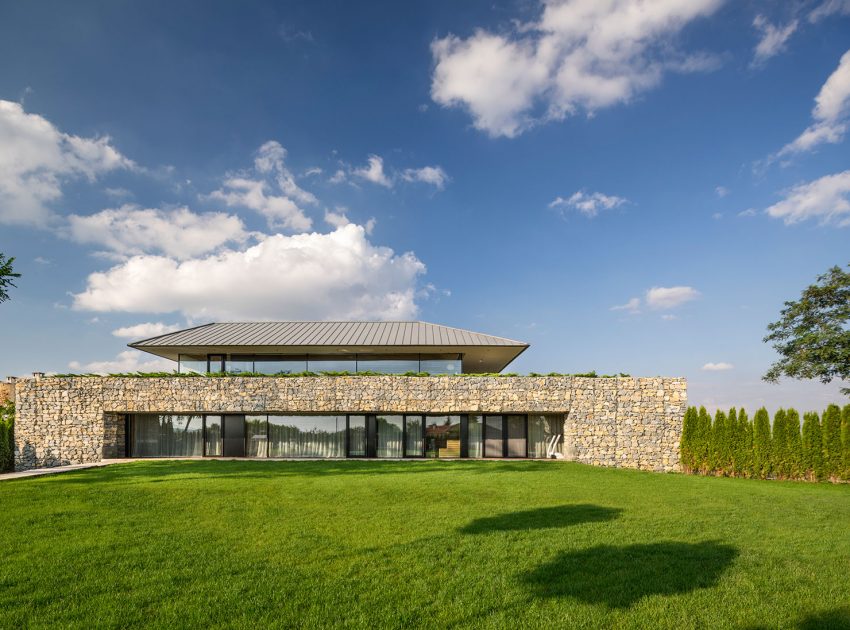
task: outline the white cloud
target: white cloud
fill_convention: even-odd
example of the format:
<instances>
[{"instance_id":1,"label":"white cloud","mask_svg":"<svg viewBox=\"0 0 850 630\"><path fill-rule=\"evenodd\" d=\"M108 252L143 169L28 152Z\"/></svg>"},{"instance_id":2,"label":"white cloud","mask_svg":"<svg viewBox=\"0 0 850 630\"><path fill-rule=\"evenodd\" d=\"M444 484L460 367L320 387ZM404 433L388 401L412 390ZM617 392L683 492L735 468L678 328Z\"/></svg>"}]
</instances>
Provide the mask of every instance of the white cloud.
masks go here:
<instances>
[{"instance_id":1,"label":"white cloud","mask_svg":"<svg viewBox=\"0 0 850 630\"><path fill-rule=\"evenodd\" d=\"M157 252L179 259L188 259L217 249L228 242L244 242L248 236L239 217L222 213L209 213L197 214L184 207L171 210L143 209L133 205L125 205L115 209L106 209L90 216L69 215L67 234L74 241L106 248L121 257Z\"/></svg>"},{"instance_id":2,"label":"white cloud","mask_svg":"<svg viewBox=\"0 0 850 630\"><path fill-rule=\"evenodd\" d=\"M33 259L37 264L44 265L50 265L52 261L48 259L40 256L38 256Z\"/></svg>"},{"instance_id":3,"label":"white cloud","mask_svg":"<svg viewBox=\"0 0 850 630\"><path fill-rule=\"evenodd\" d=\"M89 373L106 374L113 373L174 371L177 367L175 362L164 358L152 358L147 354L137 350L126 350L119 353L114 360L98 361L83 364L77 361L71 361L67 366L73 371L79 373Z\"/></svg>"},{"instance_id":4,"label":"white cloud","mask_svg":"<svg viewBox=\"0 0 850 630\"><path fill-rule=\"evenodd\" d=\"M754 50L754 56L751 66L757 66L762 65L770 58L778 54L784 50L788 40L793 33L797 30L798 24L798 20L793 20L785 26L779 26L770 23L764 15L757 15L753 21L753 25L759 33L760 39Z\"/></svg>"},{"instance_id":5,"label":"white cloud","mask_svg":"<svg viewBox=\"0 0 850 630\"><path fill-rule=\"evenodd\" d=\"M332 184L337 184L344 183L347 179L346 172L342 169L338 169L327 181Z\"/></svg>"},{"instance_id":6,"label":"white cloud","mask_svg":"<svg viewBox=\"0 0 850 630\"><path fill-rule=\"evenodd\" d=\"M550 208L565 207L576 209L587 217L592 218L596 216L601 209L611 209L619 206L627 202L626 198L596 192L588 194L583 191L578 191L568 198L558 197L548 204Z\"/></svg>"},{"instance_id":7,"label":"white cloud","mask_svg":"<svg viewBox=\"0 0 850 630\"><path fill-rule=\"evenodd\" d=\"M420 182L432 185L439 190L443 190L449 179L447 174L441 166L426 166L421 168L410 168L403 171L402 177L405 181L412 182Z\"/></svg>"},{"instance_id":8,"label":"white cloud","mask_svg":"<svg viewBox=\"0 0 850 630\"><path fill-rule=\"evenodd\" d=\"M648 307L657 310L665 310L677 307L685 303L693 300L699 297L700 293L692 287L686 286L676 286L672 287L653 287L646 292L645 300Z\"/></svg>"},{"instance_id":9,"label":"white cloud","mask_svg":"<svg viewBox=\"0 0 850 630\"><path fill-rule=\"evenodd\" d=\"M614 311L626 311L632 314L638 314L640 311L640 300L638 297L634 297L624 304L611 307L609 310Z\"/></svg>"},{"instance_id":10,"label":"white cloud","mask_svg":"<svg viewBox=\"0 0 850 630\"><path fill-rule=\"evenodd\" d=\"M740 217L749 217L754 216L758 214L758 211L754 208L748 208L738 213L739 218Z\"/></svg>"},{"instance_id":11,"label":"white cloud","mask_svg":"<svg viewBox=\"0 0 850 630\"><path fill-rule=\"evenodd\" d=\"M847 118L850 111L850 49L840 59L838 67L827 79L816 98L812 114L814 122L793 141L782 148L772 159L799 152L809 151L821 144L826 143L836 144L842 141L847 130Z\"/></svg>"},{"instance_id":12,"label":"white cloud","mask_svg":"<svg viewBox=\"0 0 850 630\"><path fill-rule=\"evenodd\" d=\"M660 316L663 321L672 321L678 319L677 315L671 314L664 314Z\"/></svg>"},{"instance_id":13,"label":"white cloud","mask_svg":"<svg viewBox=\"0 0 850 630\"><path fill-rule=\"evenodd\" d=\"M208 198L224 202L228 207L244 207L255 211L266 217L269 227L274 228L282 228L297 232L308 231L312 226L312 221L298 204L318 204L314 195L298 186L293 175L285 165L286 150L276 141L268 141L259 148L255 156L253 174L242 173L225 179L222 188L211 193ZM275 188L281 193L277 195Z\"/></svg>"},{"instance_id":14,"label":"white cloud","mask_svg":"<svg viewBox=\"0 0 850 630\"><path fill-rule=\"evenodd\" d=\"M709 362L703 365L701 369L705 371L727 371L733 369L734 367L731 363L725 362L719 362L715 363Z\"/></svg>"},{"instance_id":15,"label":"white cloud","mask_svg":"<svg viewBox=\"0 0 850 630\"><path fill-rule=\"evenodd\" d=\"M397 255L390 248L373 245L367 238L366 227L348 223L327 234L272 235L244 250L229 250L216 255L182 261L163 256L136 256L104 272L90 274L85 291L73 296L73 305L76 310L162 313L177 312L194 319L377 319L404 319L414 317L417 311L415 296L417 278L425 272L425 265L412 253Z\"/></svg>"},{"instance_id":16,"label":"white cloud","mask_svg":"<svg viewBox=\"0 0 850 630\"><path fill-rule=\"evenodd\" d=\"M723 198L729 195L730 191L729 189L723 186L718 186L714 189L716 194L719 198Z\"/></svg>"},{"instance_id":17,"label":"white cloud","mask_svg":"<svg viewBox=\"0 0 850 630\"><path fill-rule=\"evenodd\" d=\"M374 155L370 155L368 159L368 165L353 170L352 174L362 179L388 188L392 186L392 182L384 171L383 160L380 156Z\"/></svg>"},{"instance_id":18,"label":"white cloud","mask_svg":"<svg viewBox=\"0 0 850 630\"><path fill-rule=\"evenodd\" d=\"M111 146L109 137L85 138L61 132L42 116L26 113L19 103L0 100L0 195L0 223L45 226L52 217L51 206L61 199L63 183L83 178L93 181L101 174L118 169L133 169L136 165Z\"/></svg>"},{"instance_id":19,"label":"white cloud","mask_svg":"<svg viewBox=\"0 0 850 630\"><path fill-rule=\"evenodd\" d=\"M698 18L711 15L724 0L703 0L648 2L644 0L568 0L561 2L549 0L542 3L542 14L538 22L515 24L511 33L494 33L479 29L466 40L452 35L433 41L431 47L435 64L431 86L432 100L446 107L462 107L470 112L475 127L493 136L514 137L541 121L558 120L581 109L591 114L596 110L632 100L637 95L658 85L666 72L690 72L710 69L717 61L705 55L686 56L676 51L671 41L687 25Z\"/></svg>"},{"instance_id":20,"label":"white cloud","mask_svg":"<svg viewBox=\"0 0 850 630\"><path fill-rule=\"evenodd\" d=\"M809 21L814 23L832 15L850 15L850 0L824 0L820 5L810 12L809 17Z\"/></svg>"},{"instance_id":21,"label":"white cloud","mask_svg":"<svg viewBox=\"0 0 850 630\"><path fill-rule=\"evenodd\" d=\"M112 335L116 337L137 340L146 339L166 334L180 329L181 327L176 324L167 324L160 322L146 322L126 327L122 327L112 331Z\"/></svg>"},{"instance_id":22,"label":"white cloud","mask_svg":"<svg viewBox=\"0 0 850 630\"><path fill-rule=\"evenodd\" d=\"M781 218L787 226L809 219L817 219L822 225L833 224L842 227L850 226L850 170L839 173L825 176L813 181L795 186L787 192L785 199L767 208L766 213L773 218Z\"/></svg>"}]
</instances>

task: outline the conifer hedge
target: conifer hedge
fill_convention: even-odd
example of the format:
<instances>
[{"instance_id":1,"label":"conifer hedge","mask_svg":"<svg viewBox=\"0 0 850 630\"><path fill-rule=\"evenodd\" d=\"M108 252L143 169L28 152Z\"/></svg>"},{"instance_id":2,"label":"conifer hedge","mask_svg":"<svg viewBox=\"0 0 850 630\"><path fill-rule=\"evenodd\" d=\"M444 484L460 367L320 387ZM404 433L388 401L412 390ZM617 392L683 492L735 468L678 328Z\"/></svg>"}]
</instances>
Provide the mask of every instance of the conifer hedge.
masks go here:
<instances>
[{"instance_id":1,"label":"conifer hedge","mask_svg":"<svg viewBox=\"0 0 850 630\"><path fill-rule=\"evenodd\" d=\"M766 408L758 409L751 423L745 410L732 408L726 413L718 409L713 422L705 407L689 407L685 414L680 449L682 470L689 473L725 476L817 481L824 480L850 480L850 403L843 408L831 404L823 414L823 423L817 412L804 413L801 431L800 413L793 409L780 409L775 413L772 424Z\"/></svg>"},{"instance_id":2,"label":"conifer hedge","mask_svg":"<svg viewBox=\"0 0 850 630\"><path fill-rule=\"evenodd\" d=\"M14 470L14 403L10 402L4 404L0 404L0 472L9 472Z\"/></svg>"}]
</instances>

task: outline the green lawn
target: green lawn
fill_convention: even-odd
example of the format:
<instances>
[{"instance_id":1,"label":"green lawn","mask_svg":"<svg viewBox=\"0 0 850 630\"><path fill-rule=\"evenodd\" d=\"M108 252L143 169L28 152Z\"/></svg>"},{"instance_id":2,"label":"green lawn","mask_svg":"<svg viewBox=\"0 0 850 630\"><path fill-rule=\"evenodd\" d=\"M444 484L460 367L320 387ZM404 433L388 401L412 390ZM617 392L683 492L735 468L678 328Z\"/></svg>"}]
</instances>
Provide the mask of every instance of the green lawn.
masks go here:
<instances>
[{"instance_id":1,"label":"green lawn","mask_svg":"<svg viewBox=\"0 0 850 630\"><path fill-rule=\"evenodd\" d=\"M282 462L164 461L123 465L0 483L0 627L208 626L493 627L850 628L850 486L693 477L597 468L562 462Z\"/></svg>"}]
</instances>

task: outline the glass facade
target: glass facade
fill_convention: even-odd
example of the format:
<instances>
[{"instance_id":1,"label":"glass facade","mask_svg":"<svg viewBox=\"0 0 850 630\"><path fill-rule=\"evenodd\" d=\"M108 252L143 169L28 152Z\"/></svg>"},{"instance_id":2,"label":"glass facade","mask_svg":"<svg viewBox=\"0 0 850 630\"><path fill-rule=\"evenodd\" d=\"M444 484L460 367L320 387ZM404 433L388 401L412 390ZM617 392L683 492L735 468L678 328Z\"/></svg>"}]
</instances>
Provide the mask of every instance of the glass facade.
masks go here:
<instances>
[{"instance_id":1,"label":"glass facade","mask_svg":"<svg viewBox=\"0 0 850 630\"><path fill-rule=\"evenodd\" d=\"M450 416L427 416L426 421L426 457L439 458L457 458L461 456L461 418L458 414Z\"/></svg>"},{"instance_id":2,"label":"glass facade","mask_svg":"<svg viewBox=\"0 0 850 630\"><path fill-rule=\"evenodd\" d=\"M340 458L346 456L345 444L346 440L346 415L320 416L286 416L274 415L268 417L269 457L302 458Z\"/></svg>"},{"instance_id":3,"label":"glass facade","mask_svg":"<svg viewBox=\"0 0 850 630\"><path fill-rule=\"evenodd\" d=\"M414 354L384 355L362 354L340 355L295 355L291 356L269 355L193 355L182 354L178 356L178 371L182 373L256 373L272 375L281 374L295 374L303 372L343 372L356 373L371 372L385 374L427 373L452 375L462 373L462 355L453 354Z\"/></svg>"},{"instance_id":4,"label":"glass facade","mask_svg":"<svg viewBox=\"0 0 850 630\"><path fill-rule=\"evenodd\" d=\"M271 458L333 458L356 457L401 458L504 458L548 458L562 449L563 414L503 415L472 414L468 415L430 415L416 414L380 415L358 414L309 415L257 414L194 415L182 414L132 414L127 417L129 457L192 457L209 456Z\"/></svg>"}]
</instances>

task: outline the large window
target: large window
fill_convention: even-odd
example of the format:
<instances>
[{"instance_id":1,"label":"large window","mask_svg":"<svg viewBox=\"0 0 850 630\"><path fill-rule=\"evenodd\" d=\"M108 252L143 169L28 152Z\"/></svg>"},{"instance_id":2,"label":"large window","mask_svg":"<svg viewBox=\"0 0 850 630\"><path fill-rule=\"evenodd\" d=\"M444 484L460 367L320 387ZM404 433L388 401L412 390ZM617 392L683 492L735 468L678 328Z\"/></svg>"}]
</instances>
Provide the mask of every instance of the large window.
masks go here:
<instances>
[{"instance_id":1,"label":"large window","mask_svg":"<svg viewBox=\"0 0 850 630\"><path fill-rule=\"evenodd\" d=\"M248 415L245 422L246 444L245 452L247 457L268 457L267 420L267 416Z\"/></svg>"},{"instance_id":2,"label":"large window","mask_svg":"<svg viewBox=\"0 0 850 630\"><path fill-rule=\"evenodd\" d=\"M146 414L137 414L132 417L131 423L132 445L132 455L139 457L190 457L203 455L203 417L198 415Z\"/></svg>"},{"instance_id":3,"label":"large window","mask_svg":"<svg viewBox=\"0 0 850 630\"><path fill-rule=\"evenodd\" d=\"M273 415L268 417L269 457L322 458L345 457L345 439L346 419L345 415L325 416L285 416Z\"/></svg>"},{"instance_id":4,"label":"large window","mask_svg":"<svg viewBox=\"0 0 850 630\"><path fill-rule=\"evenodd\" d=\"M467 444L467 456L471 458L479 458L483 456L483 417L480 415L468 415Z\"/></svg>"},{"instance_id":5,"label":"large window","mask_svg":"<svg viewBox=\"0 0 850 630\"><path fill-rule=\"evenodd\" d=\"M377 416L376 421L376 456L380 458L402 458L403 416Z\"/></svg>"},{"instance_id":6,"label":"large window","mask_svg":"<svg viewBox=\"0 0 850 630\"><path fill-rule=\"evenodd\" d=\"M307 370L313 372L343 372L356 373L357 369L357 363L353 354L350 358L346 357L330 356L308 356L307 363Z\"/></svg>"},{"instance_id":7,"label":"large window","mask_svg":"<svg viewBox=\"0 0 850 630\"><path fill-rule=\"evenodd\" d=\"M221 416L206 415L205 420L205 455L210 456L222 456L222 420Z\"/></svg>"},{"instance_id":8,"label":"large window","mask_svg":"<svg viewBox=\"0 0 850 630\"><path fill-rule=\"evenodd\" d=\"M524 458L527 456L526 422L526 417L522 415L506 415L507 433L507 457Z\"/></svg>"},{"instance_id":9,"label":"large window","mask_svg":"<svg viewBox=\"0 0 850 630\"><path fill-rule=\"evenodd\" d=\"M449 416L426 416L426 456L436 458L456 458L461 456L460 416L453 415Z\"/></svg>"},{"instance_id":10,"label":"large window","mask_svg":"<svg viewBox=\"0 0 850 630\"><path fill-rule=\"evenodd\" d=\"M419 356L415 354L411 355L390 355L382 356L358 355L356 368L357 372L376 372L384 374L404 374L410 372L417 373L420 371L419 366Z\"/></svg>"},{"instance_id":11,"label":"large window","mask_svg":"<svg viewBox=\"0 0 850 630\"><path fill-rule=\"evenodd\" d=\"M440 354L395 354L383 355L354 353L347 355L264 355L260 354L232 355L178 355L178 368L180 372L215 373L223 371L236 374L253 372L268 375L301 373L307 371L318 372L343 372L356 373L371 372L385 374L398 374L426 372L432 374L460 374L462 370L462 355L456 353Z\"/></svg>"},{"instance_id":12,"label":"large window","mask_svg":"<svg viewBox=\"0 0 850 630\"><path fill-rule=\"evenodd\" d=\"M485 457L504 457L504 451L503 416L485 416L485 423L484 427L485 431L485 446L484 451Z\"/></svg>"},{"instance_id":13,"label":"large window","mask_svg":"<svg viewBox=\"0 0 850 630\"><path fill-rule=\"evenodd\" d=\"M563 438L564 415L549 415L535 414L528 416L528 458L545 458L550 457L556 452L560 452Z\"/></svg>"},{"instance_id":14,"label":"large window","mask_svg":"<svg viewBox=\"0 0 850 630\"><path fill-rule=\"evenodd\" d=\"M423 416L417 415L407 415L405 418L405 457L422 457L424 449L423 432Z\"/></svg>"},{"instance_id":15,"label":"large window","mask_svg":"<svg viewBox=\"0 0 850 630\"><path fill-rule=\"evenodd\" d=\"M445 374L452 375L462 373L462 363L460 354L444 354L442 355L421 355L419 371L434 374Z\"/></svg>"},{"instance_id":16,"label":"large window","mask_svg":"<svg viewBox=\"0 0 850 630\"><path fill-rule=\"evenodd\" d=\"M285 357L263 356L255 356L254 363L254 371L258 373L271 375L282 374L292 374L301 373L307 371L307 362L306 357Z\"/></svg>"},{"instance_id":17,"label":"large window","mask_svg":"<svg viewBox=\"0 0 850 630\"><path fill-rule=\"evenodd\" d=\"M229 373L233 373L237 374L242 373L250 373L254 371L254 361L252 357L242 357L237 355L226 361L225 371Z\"/></svg>"},{"instance_id":18,"label":"large window","mask_svg":"<svg viewBox=\"0 0 850 630\"><path fill-rule=\"evenodd\" d=\"M367 420L365 415L353 415L348 417L348 441L348 457L367 457Z\"/></svg>"},{"instance_id":19,"label":"large window","mask_svg":"<svg viewBox=\"0 0 850 630\"><path fill-rule=\"evenodd\" d=\"M207 355L190 355L180 354L178 357L178 372L183 373L196 373L205 374L208 370Z\"/></svg>"}]
</instances>

